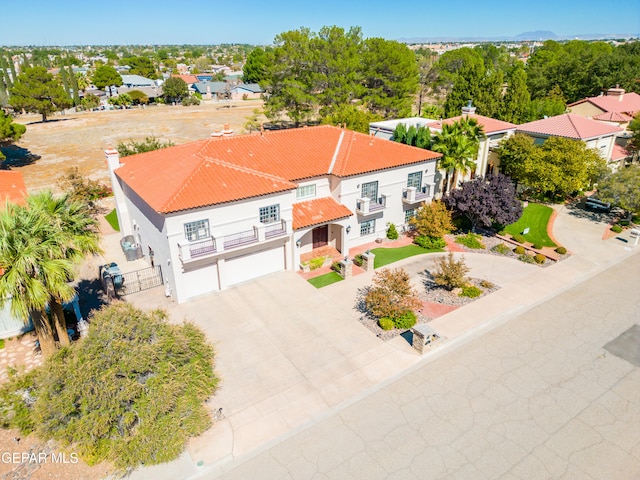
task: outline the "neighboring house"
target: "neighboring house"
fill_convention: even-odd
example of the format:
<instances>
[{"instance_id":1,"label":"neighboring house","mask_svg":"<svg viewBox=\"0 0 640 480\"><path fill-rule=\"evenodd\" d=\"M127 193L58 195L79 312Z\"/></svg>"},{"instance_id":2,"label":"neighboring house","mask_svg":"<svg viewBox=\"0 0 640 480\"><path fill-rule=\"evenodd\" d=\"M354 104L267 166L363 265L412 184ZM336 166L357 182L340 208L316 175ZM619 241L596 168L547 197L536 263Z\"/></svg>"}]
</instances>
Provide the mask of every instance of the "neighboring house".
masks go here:
<instances>
[{"instance_id":1,"label":"neighboring house","mask_svg":"<svg viewBox=\"0 0 640 480\"><path fill-rule=\"evenodd\" d=\"M183 80L187 85L189 89L193 89L194 84L195 84L201 81L196 75L187 74L183 75L177 74L172 74L171 77L174 78L179 78Z\"/></svg>"},{"instance_id":2,"label":"neighboring house","mask_svg":"<svg viewBox=\"0 0 640 480\"><path fill-rule=\"evenodd\" d=\"M117 90L118 95L127 93L133 91L139 91L143 93L150 99L154 99L163 95L163 91L161 86L153 86L151 87L147 86L145 87L118 87Z\"/></svg>"},{"instance_id":3,"label":"neighboring house","mask_svg":"<svg viewBox=\"0 0 640 480\"><path fill-rule=\"evenodd\" d=\"M616 136L622 132L621 128L599 121L569 113L522 124L517 127L517 132L526 134L534 138L535 143L542 144L548 137L564 137L583 141L587 146L596 150L607 161L610 168L615 171L620 164L613 160Z\"/></svg>"},{"instance_id":4,"label":"neighboring house","mask_svg":"<svg viewBox=\"0 0 640 480\"><path fill-rule=\"evenodd\" d=\"M392 139L395 128L402 123L407 129L412 126L417 127L428 127L433 135L442 131L442 124L450 124L463 118L471 118L476 120L483 130L483 135L480 139L477 158L475 159L476 167L474 171L459 177L460 182L478 175L485 175L499 172L499 158L495 151L498 147L501 140L513 134L517 126L511 123L475 114L475 107L466 106L461 110L463 115L439 121L419 117L415 117L374 122L370 124L370 134L381 138Z\"/></svg>"},{"instance_id":5,"label":"neighboring house","mask_svg":"<svg viewBox=\"0 0 640 480\"><path fill-rule=\"evenodd\" d=\"M139 75L132 75L122 74L122 86L132 89L142 87L154 87L158 84L153 80L143 77Z\"/></svg>"},{"instance_id":6,"label":"neighboring house","mask_svg":"<svg viewBox=\"0 0 640 480\"><path fill-rule=\"evenodd\" d=\"M207 81L205 82L199 82L193 85L194 90L202 95L203 98L208 100L209 99L222 98L230 95L231 86L227 82L215 81Z\"/></svg>"},{"instance_id":7,"label":"neighboring house","mask_svg":"<svg viewBox=\"0 0 640 480\"><path fill-rule=\"evenodd\" d=\"M634 92L626 93L624 89L620 88L612 88L607 91L605 95L583 99L568 105L569 112L578 115L595 120L606 122L625 129L634 116L640 113L640 95Z\"/></svg>"},{"instance_id":8,"label":"neighboring house","mask_svg":"<svg viewBox=\"0 0 640 480\"><path fill-rule=\"evenodd\" d=\"M388 223L405 224L422 202L433 197L437 153L375 138L332 126L318 126L229 137L212 138L120 159L116 150L106 150L122 235L133 235L144 251L153 249L156 265L162 265L164 277L180 302L199 295L218 290L277 271L299 269L301 254L330 245L346 256L350 247L367 243L385 236Z\"/></svg>"},{"instance_id":9,"label":"neighboring house","mask_svg":"<svg viewBox=\"0 0 640 480\"><path fill-rule=\"evenodd\" d=\"M259 85L255 83L249 83L247 84L239 84L231 88L231 98L235 100L248 99L257 99L261 98L263 91Z\"/></svg>"}]
</instances>

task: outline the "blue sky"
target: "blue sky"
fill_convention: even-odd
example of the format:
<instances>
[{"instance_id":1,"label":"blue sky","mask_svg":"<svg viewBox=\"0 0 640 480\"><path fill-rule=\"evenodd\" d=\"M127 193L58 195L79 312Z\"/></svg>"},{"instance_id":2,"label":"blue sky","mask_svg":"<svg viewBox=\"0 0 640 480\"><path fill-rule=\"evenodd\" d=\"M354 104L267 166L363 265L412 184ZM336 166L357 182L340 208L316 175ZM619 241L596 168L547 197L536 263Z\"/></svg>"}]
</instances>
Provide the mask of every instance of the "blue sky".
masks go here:
<instances>
[{"instance_id":1,"label":"blue sky","mask_svg":"<svg viewBox=\"0 0 640 480\"><path fill-rule=\"evenodd\" d=\"M559 35L575 35L589 33L639 34L640 30L640 2L633 0L629 2L598 0L479 1L407 0L403 1L359 0L290 1L286 0L238 1L205 0L187 1L165 0L82 0L30 0L23 3L12 0L0 0L0 45L145 44L203 44L236 43L269 44L277 33L305 26L316 32L322 25L361 26L365 37L383 37L389 39L444 36L514 36L526 31L547 30Z\"/></svg>"}]
</instances>

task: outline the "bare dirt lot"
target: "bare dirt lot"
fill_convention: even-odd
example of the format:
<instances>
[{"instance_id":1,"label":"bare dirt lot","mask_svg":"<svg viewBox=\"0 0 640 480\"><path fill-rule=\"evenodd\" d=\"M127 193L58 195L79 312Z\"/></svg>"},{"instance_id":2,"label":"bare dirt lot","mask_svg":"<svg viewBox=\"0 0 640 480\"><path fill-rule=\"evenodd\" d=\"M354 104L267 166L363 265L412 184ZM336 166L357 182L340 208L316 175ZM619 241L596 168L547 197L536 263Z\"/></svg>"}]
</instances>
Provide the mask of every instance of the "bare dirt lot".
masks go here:
<instances>
[{"instance_id":1,"label":"bare dirt lot","mask_svg":"<svg viewBox=\"0 0 640 480\"><path fill-rule=\"evenodd\" d=\"M56 189L60 177L69 167L77 166L83 174L93 179L108 181L108 173L104 159L104 150L109 147L116 147L119 142L143 139L149 135L180 144L209 137L213 132L221 131L227 123L235 134L243 132L243 126L254 109L261 107L262 101L238 101L234 102L206 102L198 106L189 107L160 105L135 109L59 114L51 117L48 122L42 123L39 115L23 115L16 118L16 122L26 124L27 131L17 146L21 154L39 156L39 160L20 166L11 166L12 169L22 171L29 192L47 188Z\"/></svg>"}]
</instances>

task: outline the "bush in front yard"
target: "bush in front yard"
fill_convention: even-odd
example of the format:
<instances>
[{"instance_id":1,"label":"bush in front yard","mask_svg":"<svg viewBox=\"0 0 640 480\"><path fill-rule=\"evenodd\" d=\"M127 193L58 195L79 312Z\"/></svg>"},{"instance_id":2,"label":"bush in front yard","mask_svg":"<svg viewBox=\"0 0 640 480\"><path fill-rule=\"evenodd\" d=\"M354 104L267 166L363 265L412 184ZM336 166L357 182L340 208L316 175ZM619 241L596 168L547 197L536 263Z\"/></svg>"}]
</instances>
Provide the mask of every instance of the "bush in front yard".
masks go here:
<instances>
[{"instance_id":1,"label":"bush in front yard","mask_svg":"<svg viewBox=\"0 0 640 480\"><path fill-rule=\"evenodd\" d=\"M446 242L442 237L417 236L414 240L414 243L423 248L433 250L437 250L442 249L446 247Z\"/></svg>"},{"instance_id":2,"label":"bush in front yard","mask_svg":"<svg viewBox=\"0 0 640 480\"><path fill-rule=\"evenodd\" d=\"M416 324L417 319L416 314L412 311L408 311L404 313L399 317L393 319L396 328L401 329L408 329L412 327Z\"/></svg>"},{"instance_id":3,"label":"bush in front yard","mask_svg":"<svg viewBox=\"0 0 640 480\"><path fill-rule=\"evenodd\" d=\"M466 265L464 258L462 256L457 262L454 258L453 253L450 252L448 256L439 258L436 262L436 270L431 274L435 282L449 290L462 287L467 283L466 275L470 269Z\"/></svg>"},{"instance_id":4,"label":"bush in front yard","mask_svg":"<svg viewBox=\"0 0 640 480\"><path fill-rule=\"evenodd\" d=\"M620 233L624 230L623 229L621 226L617 225L613 225L610 229L612 232L616 233Z\"/></svg>"},{"instance_id":5,"label":"bush in front yard","mask_svg":"<svg viewBox=\"0 0 640 480\"><path fill-rule=\"evenodd\" d=\"M518 255L522 255L526 252L524 247L522 246L516 246L513 250L514 253Z\"/></svg>"},{"instance_id":6,"label":"bush in front yard","mask_svg":"<svg viewBox=\"0 0 640 480\"><path fill-rule=\"evenodd\" d=\"M481 240L481 235L472 233L468 233L468 234L456 237L456 242L465 246L472 249L484 249L485 247Z\"/></svg>"},{"instance_id":7,"label":"bush in front yard","mask_svg":"<svg viewBox=\"0 0 640 480\"><path fill-rule=\"evenodd\" d=\"M546 260L546 256L542 254L538 253L533 257L535 262L538 264L544 264Z\"/></svg>"},{"instance_id":8,"label":"bush in front yard","mask_svg":"<svg viewBox=\"0 0 640 480\"><path fill-rule=\"evenodd\" d=\"M555 252L561 255L563 255L567 253L566 247L560 246L555 249Z\"/></svg>"},{"instance_id":9,"label":"bush in front yard","mask_svg":"<svg viewBox=\"0 0 640 480\"><path fill-rule=\"evenodd\" d=\"M378 324L382 329L386 331L395 328L395 323L392 318L388 317L383 317L379 319Z\"/></svg>"},{"instance_id":10,"label":"bush in front yard","mask_svg":"<svg viewBox=\"0 0 640 480\"><path fill-rule=\"evenodd\" d=\"M526 240L522 235L518 234L513 234L511 236L513 240L514 241L521 244L524 243L526 243Z\"/></svg>"},{"instance_id":11,"label":"bush in front yard","mask_svg":"<svg viewBox=\"0 0 640 480\"><path fill-rule=\"evenodd\" d=\"M417 292L411 287L409 274L404 270L400 268L392 269L385 268L376 272L373 279L373 284L365 294L364 299L365 305L369 312L375 316L380 318L384 317L399 318L407 312L417 310L422 305L418 298Z\"/></svg>"},{"instance_id":12,"label":"bush in front yard","mask_svg":"<svg viewBox=\"0 0 640 480\"><path fill-rule=\"evenodd\" d=\"M500 254L505 255L511 252L511 249L506 245L502 243L501 243L494 245L491 250Z\"/></svg>"},{"instance_id":13,"label":"bush in front yard","mask_svg":"<svg viewBox=\"0 0 640 480\"><path fill-rule=\"evenodd\" d=\"M458 295L464 297L475 298L481 295L483 290L476 286L472 285L467 285L462 288L462 292Z\"/></svg>"},{"instance_id":14,"label":"bush in front yard","mask_svg":"<svg viewBox=\"0 0 640 480\"><path fill-rule=\"evenodd\" d=\"M388 239L393 240L397 240L399 236L395 224L391 223L390 223L387 230L386 235Z\"/></svg>"},{"instance_id":15,"label":"bush in front yard","mask_svg":"<svg viewBox=\"0 0 640 480\"><path fill-rule=\"evenodd\" d=\"M317 258L312 258L309 262L309 268L310 270L314 270L322 267L324 263L325 259L325 257L315 257Z\"/></svg>"},{"instance_id":16,"label":"bush in front yard","mask_svg":"<svg viewBox=\"0 0 640 480\"><path fill-rule=\"evenodd\" d=\"M362 267L363 263L363 258L362 254L358 254L354 257L353 262L354 264L359 267Z\"/></svg>"},{"instance_id":17,"label":"bush in front yard","mask_svg":"<svg viewBox=\"0 0 640 480\"><path fill-rule=\"evenodd\" d=\"M522 254L518 256L518 258L519 260L525 263L534 263L535 261L533 256L531 255L526 254Z\"/></svg>"}]
</instances>

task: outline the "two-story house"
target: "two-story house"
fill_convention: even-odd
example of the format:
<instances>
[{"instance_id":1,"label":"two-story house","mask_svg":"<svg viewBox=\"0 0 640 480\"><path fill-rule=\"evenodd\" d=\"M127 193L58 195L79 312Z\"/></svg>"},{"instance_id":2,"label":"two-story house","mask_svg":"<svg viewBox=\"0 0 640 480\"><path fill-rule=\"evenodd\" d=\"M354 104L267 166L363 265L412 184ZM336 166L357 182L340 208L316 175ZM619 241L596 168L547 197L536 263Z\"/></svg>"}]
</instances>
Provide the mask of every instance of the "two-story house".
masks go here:
<instances>
[{"instance_id":1,"label":"two-story house","mask_svg":"<svg viewBox=\"0 0 640 480\"><path fill-rule=\"evenodd\" d=\"M422 202L433 197L437 153L384 140L332 126L319 126L230 137L217 137L119 159L116 150L105 151L110 169L118 216L123 235L133 235L145 253L150 249L179 302L278 271L299 269L301 254L329 245L347 256L350 247L369 242L385 235L388 223L405 224Z\"/></svg>"}]
</instances>

